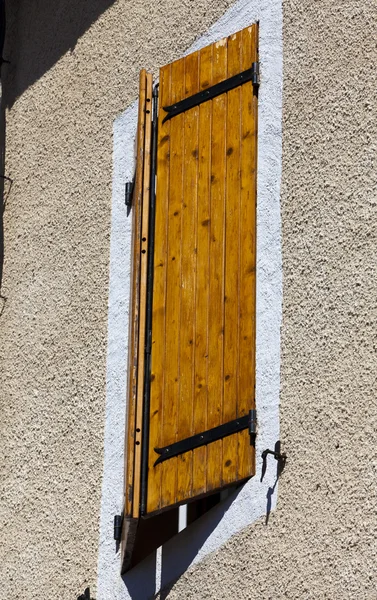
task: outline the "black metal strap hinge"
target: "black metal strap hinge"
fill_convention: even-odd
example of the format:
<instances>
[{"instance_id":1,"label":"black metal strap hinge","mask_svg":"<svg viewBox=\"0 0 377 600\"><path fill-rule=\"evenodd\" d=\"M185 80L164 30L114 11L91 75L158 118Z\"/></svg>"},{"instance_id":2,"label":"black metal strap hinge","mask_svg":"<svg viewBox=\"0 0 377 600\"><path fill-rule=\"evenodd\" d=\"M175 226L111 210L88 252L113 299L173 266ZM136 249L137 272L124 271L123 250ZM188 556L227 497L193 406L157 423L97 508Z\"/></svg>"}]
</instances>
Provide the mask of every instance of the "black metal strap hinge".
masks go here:
<instances>
[{"instance_id":1,"label":"black metal strap hinge","mask_svg":"<svg viewBox=\"0 0 377 600\"><path fill-rule=\"evenodd\" d=\"M125 204L127 208L131 208L132 204L133 193L134 187L134 180L125 184Z\"/></svg>"},{"instance_id":2,"label":"black metal strap hinge","mask_svg":"<svg viewBox=\"0 0 377 600\"><path fill-rule=\"evenodd\" d=\"M245 83L250 81L254 86L258 86L260 81L259 72L259 62L254 62L251 68L225 80L172 105L163 107L163 110L168 113L163 120L163 123L175 116L183 112L217 96L227 92Z\"/></svg>"},{"instance_id":3,"label":"black metal strap hinge","mask_svg":"<svg viewBox=\"0 0 377 600\"><path fill-rule=\"evenodd\" d=\"M194 449L236 433L245 429L249 429L250 436L255 437L257 429L257 425L256 410L250 410L248 414L206 431L192 436L162 448L154 448L155 452L161 456L155 461L154 466L168 459Z\"/></svg>"},{"instance_id":4,"label":"black metal strap hinge","mask_svg":"<svg viewBox=\"0 0 377 600\"><path fill-rule=\"evenodd\" d=\"M123 515L115 515L114 518L114 540L118 542L122 541L121 540L122 529L123 523Z\"/></svg>"}]
</instances>

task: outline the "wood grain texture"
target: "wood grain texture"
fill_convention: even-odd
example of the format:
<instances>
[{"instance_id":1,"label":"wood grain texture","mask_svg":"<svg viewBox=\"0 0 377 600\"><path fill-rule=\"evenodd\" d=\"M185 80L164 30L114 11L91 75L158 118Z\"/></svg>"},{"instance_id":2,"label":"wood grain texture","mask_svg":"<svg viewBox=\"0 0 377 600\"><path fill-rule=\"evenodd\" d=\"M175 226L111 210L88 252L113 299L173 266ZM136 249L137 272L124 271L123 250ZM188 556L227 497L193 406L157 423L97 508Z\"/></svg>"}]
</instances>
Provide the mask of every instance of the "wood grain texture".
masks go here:
<instances>
[{"instance_id":1,"label":"wood grain texture","mask_svg":"<svg viewBox=\"0 0 377 600\"><path fill-rule=\"evenodd\" d=\"M185 112L162 124L165 113L163 108L251 67L257 59L257 26L253 26L160 69L160 84L157 181L152 340L151 420L149 456L147 514L152 513L245 479L254 474L255 456L248 432L244 431L155 465L156 455L154 448L170 444L248 413L255 405L255 310L257 99L251 83L245 84Z\"/></svg>"},{"instance_id":2,"label":"wood grain texture","mask_svg":"<svg viewBox=\"0 0 377 600\"><path fill-rule=\"evenodd\" d=\"M224 388L223 383L224 355L224 278L225 243L224 229L225 223L226 158L226 130L227 96L224 94L212 100L211 164L210 212L209 277L208 284L209 288L210 308L208 319L209 348L207 425L208 429L221 425ZM207 490L211 491L220 487L222 483L222 440L218 440L207 446ZM227 40L222 40L213 46L213 85L227 78Z\"/></svg>"},{"instance_id":3,"label":"wood grain texture","mask_svg":"<svg viewBox=\"0 0 377 600\"><path fill-rule=\"evenodd\" d=\"M167 229L166 279L165 324L164 338L165 342L165 383L163 405L162 438L170 443L177 441L177 432L179 385L178 373L180 356L179 352L180 344L180 297L181 245L181 220L183 185L184 139L182 133L184 125L184 115L179 115L176 119L171 121L170 126L169 193L167 211L163 216ZM162 477L163 482L161 504L164 506L175 503L177 483L177 458L172 458L170 466L166 464L161 465ZM176 102L184 92L184 61L179 61L172 64L170 68L170 103ZM173 80L177 83L173 87L171 84ZM155 358L152 351L152 365ZM158 190L160 183L158 178Z\"/></svg>"},{"instance_id":4,"label":"wood grain texture","mask_svg":"<svg viewBox=\"0 0 377 600\"><path fill-rule=\"evenodd\" d=\"M192 433L196 434L207 428L208 378L208 327L209 305L209 255L210 209L211 155L212 103L207 102L199 106L198 165L197 206L196 225L196 268L195 325L194 366L193 428ZM192 497L206 493L207 471L207 448L204 446L193 451L192 464L193 473L192 484ZM213 46L208 46L199 52L199 91L208 88L212 83L212 60Z\"/></svg>"},{"instance_id":5,"label":"wood grain texture","mask_svg":"<svg viewBox=\"0 0 377 600\"><path fill-rule=\"evenodd\" d=\"M167 218L170 189L169 183L170 163L170 121L163 123L163 112L160 107L170 103L170 65L160 71L159 90L159 103L157 167L158 177L156 191L155 250L154 254L153 308L152 349L150 411L150 426L148 460L148 479L147 512L151 512L159 509L161 504L162 465L153 466L156 456L154 448L162 445L164 416L166 416L166 405L163 413L163 400L165 396L166 376L165 362L166 344L165 333L166 307L168 247L167 231L169 222Z\"/></svg>"},{"instance_id":6,"label":"wood grain texture","mask_svg":"<svg viewBox=\"0 0 377 600\"><path fill-rule=\"evenodd\" d=\"M151 154L152 112L152 75L147 72L146 79L145 124L143 178L142 209L141 222L140 267L139 312L138 355L137 390L136 398L134 468L133 504L132 511L134 519L139 517L141 477L141 460L143 437L143 410L146 330L147 288L148 235L149 221L150 188Z\"/></svg>"},{"instance_id":7,"label":"wood grain texture","mask_svg":"<svg viewBox=\"0 0 377 600\"><path fill-rule=\"evenodd\" d=\"M224 296L224 367L223 376L224 394L222 416L222 422L227 422L237 418L237 403L239 391L239 348L238 343L239 321L239 266L240 254L239 250L240 230L239 210L240 206L240 125L241 121L240 104L241 85L227 93L226 140L226 175L225 198L225 258L224 281L225 285ZM237 434L223 438L222 473L222 483L227 484L237 480L238 457L237 452ZM241 53L241 33L228 37L227 60L227 78L232 77L241 71L240 63Z\"/></svg>"},{"instance_id":8,"label":"wood grain texture","mask_svg":"<svg viewBox=\"0 0 377 600\"><path fill-rule=\"evenodd\" d=\"M184 122L183 187L183 194L181 202L181 258L180 281L180 298L181 312L180 316L179 381L177 439L189 437L192 433L195 362L194 354L196 317L195 305L196 289L196 262L197 255L196 240L198 153L199 107L195 107L183 114ZM192 480L192 452L187 452L177 457L177 483L176 502L191 496ZM198 69L199 53L194 53L184 58L184 93L186 97L199 92L199 73Z\"/></svg>"},{"instance_id":9,"label":"wood grain texture","mask_svg":"<svg viewBox=\"0 0 377 600\"><path fill-rule=\"evenodd\" d=\"M257 96L252 93L252 83L241 86L241 141L240 174L240 240L239 287L240 324L239 331L239 390L237 410L237 416L243 416L251 409L255 408L255 339L256 333L255 302L250 302L250 298L256 299L256 216L257 126L257 113L258 103ZM255 447L250 445L250 440L247 430L238 434L238 479L246 478L255 466ZM242 30L241 51L241 70L248 68L250 64L258 61L258 32L257 27Z\"/></svg>"},{"instance_id":10,"label":"wood grain texture","mask_svg":"<svg viewBox=\"0 0 377 600\"><path fill-rule=\"evenodd\" d=\"M143 69L140 73L139 84L139 95L138 122L136 134L135 173L135 181L133 197L133 206L131 274L131 287L129 329L128 386L128 411L125 446L127 449L125 465L125 494L124 515L121 540L121 568L123 572L129 568L132 558L139 516L140 486L141 419L142 401L141 397L143 386L139 383L143 381L144 359L144 348L141 340L145 334L145 303L146 271L144 262L146 246L145 241L147 237L145 233L148 229L149 184L150 164L151 118L150 112L152 88L152 76Z\"/></svg>"},{"instance_id":11,"label":"wood grain texture","mask_svg":"<svg viewBox=\"0 0 377 600\"><path fill-rule=\"evenodd\" d=\"M132 513L134 472L135 425L136 407L138 350L139 306L140 258L141 224L141 210L143 186L144 143L145 131L146 72L144 69L140 72L139 83L139 96L138 121L136 137L135 178L132 213L132 246L131 269L131 284L129 330L128 377L128 408L125 446L127 450L125 465L125 490L125 514L128 518Z\"/></svg>"}]
</instances>

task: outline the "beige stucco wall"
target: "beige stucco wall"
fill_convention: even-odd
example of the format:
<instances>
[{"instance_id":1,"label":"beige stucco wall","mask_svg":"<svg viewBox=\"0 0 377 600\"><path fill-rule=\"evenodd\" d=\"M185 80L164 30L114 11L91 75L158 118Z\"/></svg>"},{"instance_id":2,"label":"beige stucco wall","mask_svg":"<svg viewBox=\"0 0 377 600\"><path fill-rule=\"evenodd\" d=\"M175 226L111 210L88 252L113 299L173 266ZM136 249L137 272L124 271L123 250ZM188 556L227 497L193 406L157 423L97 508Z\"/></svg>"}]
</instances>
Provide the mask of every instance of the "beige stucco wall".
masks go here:
<instances>
[{"instance_id":1,"label":"beige stucco wall","mask_svg":"<svg viewBox=\"0 0 377 600\"><path fill-rule=\"evenodd\" d=\"M7 2L8 32L5 54L13 64L3 68L3 102L6 107L6 172L13 180L4 215L5 259L1 294L6 298L0 321L1 425L0 450L1 488L0 599L76 598L88 584L95 590L98 546L104 426L108 283L112 165L112 129L114 119L137 97L138 71L143 67L155 70L181 53L231 4L228 0L180 4L165 0L153 3L117 1L55 2ZM51 65L50 55L58 60Z\"/></svg>"},{"instance_id":2,"label":"beige stucco wall","mask_svg":"<svg viewBox=\"0 0 377 600\"><path fill-rule=\"evenodd\" d=\"M43 2L18 1L8 6L9 27L5 55L13 64L3 68L3 102L6 107L6 174L14 179L4 214L5 258L1 293L6 299L0 319L1 426L0 453L1 498L0 599L74 598L88 585L95 589L103 451L107 310L113 120L137 97L137 72L142 65L153 70L181 54L230 5L231 1L175 4L169 0L148 4L137 2L61 2L59 10L46 9ZM377 286L375 282L377 106L375 97L377 3L367 0L337 1L284 1L283 183L282 210L284 303L283 307L281 401L281 441L289 459L280 480L278 508L271 514L267 527L261 520L231 540L225 547L186 574L173 586L168 598L377 598L377 585L374 564L377 555L376 484L376 304ZM57 59L52 64L45 58L49 53Z\"/></svg>"}]
</instances>

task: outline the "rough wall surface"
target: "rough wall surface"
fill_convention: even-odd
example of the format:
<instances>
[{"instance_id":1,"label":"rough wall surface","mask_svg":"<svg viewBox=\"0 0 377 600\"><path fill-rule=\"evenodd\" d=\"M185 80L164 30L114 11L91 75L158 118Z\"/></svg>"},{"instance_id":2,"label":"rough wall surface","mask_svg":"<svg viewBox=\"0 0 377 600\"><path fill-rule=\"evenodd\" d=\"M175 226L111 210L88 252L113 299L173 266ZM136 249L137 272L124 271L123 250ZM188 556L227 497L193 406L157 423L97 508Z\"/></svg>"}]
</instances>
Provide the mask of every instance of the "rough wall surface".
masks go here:
<instances>
[{"instance_id":1,"label":"rough wall surface","mask_svg":"<svg viewBox=\"0 0 377 600\"><path fill-rule=\"evenodd\" d=\"M278 491L276 480L276 467L272 461L261 482L263 449L274 446L279 437L280 341L282 298L280 191L281 175L282 73L282 9L280 0L276 0L260 5L259 0L238 0L186 51L189 53L223 38L259 20L259 48L264 82L259 91L258 114L258 192L257 225L258 232L257 267L256 402L258 406L258 435L256 441L256 475L200 519L173 537L156 552L152 553L120 580L119 575L119 555L115 554L112 527L113 515L121 513L123 506L123 433L125 424L118 416L126 413L127 380L124 366L127 361L127 342L128 302L130 283L129 271L125 267L129 262L131 241L130 220L124 212L124 182L132 176L134 166L132 161L137 117L137 102L127 109L114 121L114 135L111 236L110 249L107 380L106 420L104 438L104 473L102 483L100 534L97 581L97 600L124 600L149 598L176 579L191 566L219 548L235 534L275 508ZM185 507L180 507L180 523L185 521Z\"/></svg>"},{"instance_id":2,"label":"rough wall surface","mask_svg":"<svg viewBox=\"0 0 377 600\"><path fill-rule=\"evenodd\" d=\"M108 269L112 150L111 132L113 119L137 96L137 72L141 66L154 69L181 54L231 3L227 0L176 4L168 0L147 4L137 1L76 3L65 1L42 30L52 48L62 31L61 21L80 36L76 44L42 75L38 66L34 83L29 70L43 61L47 46L35 42L45 2L8 2L9 31L5 57L18 56L4 77L4 101L12 106L7 113L6 171L14 180L4 213L5 259L1 294L6 298L0 320L1 424L1 489L0 512L2 539L0 550L1 599L73 598L95 580L103 448ZM303 598L376 599L377 514L375 492L377 462L375 435L377 420L376 381L376 285L375 280L377 107L376 98L376 0L284 0L283 192L282 196L284 297L282 338L281 441L289 459L280 480L278 508L266 524L260 521L233 538L225 547L183 576L168 593L168 598L244 598L253 599ZM88 23L89 4L98 6L98 20ZM12 86L23 94L15 99Z\"/></svg>"},{"instance_id":3,"label":"rough wall surface","mask_svg":"<svg viewBox=\"0 0 377 600\"><path fill-rule=\"evenodd\" d=\"M9 105L6 116L6 173L14 179L11 191L5 184L7 202L4 215L5 260L1 293L5 299L0 320L1 423L0 450L0 525L2 538L0 546L0 599L74 598L96 580L104 425L110 211L112 168L112 129L114 118L136 98L139 68L155 69L184 51L231 4L229 0L179 4L164 0L152 3L96 0L80 3L64 0L52 11L45 2L7 2L8 31L5 55L13 60L11 67L3 67L3 105ZM51 66L44 53L54 53L57 47L65 50ZM74 40L67 52L62 36ZM41 74L41 64L49 70Z\"/></svg>"},{"instance_id":4,"label":"rough wall surface","mask_svg":"<svg viewBox=\"0 0 377 600\"><path fill-rule=\"evenodd\" d=\"M267 526L261 521L236 536L222 549L180 579L169 594L169 599L276 599L285 598L377 599L377 519L376 496L377 452L375 443L377 423L376 376L376 296L375 263L377 236L376 152L377 148L376 50L377 2L323 0L319 2L285 0L284 5L283 167L282 217L283 227L283 297L281 418L281 441L289 459L280 480L278 505Z\"/></svg>"}]
</instances>

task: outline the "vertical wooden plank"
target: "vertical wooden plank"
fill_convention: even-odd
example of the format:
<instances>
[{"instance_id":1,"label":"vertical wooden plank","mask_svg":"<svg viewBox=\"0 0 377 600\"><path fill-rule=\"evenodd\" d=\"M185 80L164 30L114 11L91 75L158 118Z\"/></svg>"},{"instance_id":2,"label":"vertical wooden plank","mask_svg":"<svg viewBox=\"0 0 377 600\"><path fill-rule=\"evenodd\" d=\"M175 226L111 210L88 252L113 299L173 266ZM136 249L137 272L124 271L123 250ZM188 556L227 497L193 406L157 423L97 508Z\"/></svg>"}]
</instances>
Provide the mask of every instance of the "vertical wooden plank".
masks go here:
<instances>
[{"instance_id":1,"label":"vertical wooden plank","mask_svg":"<svg viewBox=\"0 0 377 600\"><path fill-rule=\"evenodd\" d=\"M199 108L198 173L197 230L197 256L196 304L195 311L196 316L195 355L194 363L195 367L194 395L193 414L193 435L207 430L208 374L208 321L210 304L209 303L209 257L210 205L212 108L212 101L202 104ZM204 446L193 451L193 482L192 493L193 497L206 492L207 459L207 448ZM212 85L212 57L213 49L212 45L201 50L199 56L199 89L204 90Z\"/></svg>"},{"instance_id":2,"label":"vertical wooden plank","mask_svg":"<svg viewBox=\"0 0 377 600\"><path fill-rule=\"evenodd\" d=\"M194 360L195 336L196 254L197 191L198 165L198 142L199 108L195 107L184 113L183 194L181 208L181 265L180 298L181 310L180 321L179 376L178 412L178 434L180 440L192 435L193 407L195 364ZM192 450L179 456L177 462L177 489L176 502L180 501L191 496L192 482ZM199 53L197 52L185 57L184 98L199 92L199 74L198 67Z\"/></svg>"},{"instance_id":3,"label":"vertical wooden plank","mask_svg":"<svg viewBox=\"0 0 377 600\"><path fill-rule=\"evenodd\" d=\"M208 325L208 398L207 425L208 429L221 425L222 419L223 389L223 352L224 318L224 232L225 206L226 156L226 121L227 99L224 93L212 100L211 164L210 222L209 227L210 234L209 255L209 295L210 307ZM213 490L221 486L222 440L207 445L207 491ZM227 75L227 38L214 44L213 49L213 62L212 81L213 85L225 79Z\"/></svg>"},{"instance_id":4,"label":"vertical wooden plank","mask_svg":"<svg viewBox=\"0 0 377 600\"><path fill-rule=\"evenodd\" d=\"M141 209L143 182L144 140L146 83L146 72L144 68L140 73L139 84L139 94L138 123L136 143L136 157L135 184L133 197L132 249L131 276L131 291L129 319L129 343L128 366L128 412L125 445L127 452L125 466L125 515L129 517L132 513L134 470L135 426L137 378L138 345L139 301L140 253L141 225Z\"/></svg>"},{"instance_id":5,"label":"vertical wooden plank","mask_svg":"<svg viewBox=\"0 0 377 600\"><path fill-rule=\"evenodd\" d=\"M239 300L240 308L239 353L240 358L239 369L239 391L237 416L244 416L250 409L255 408L255 371L256 293L256 179L257 157L257 96L254 92L252 84L248 83L241 87L241 154L240 229L240 293ZM246 478L255 472L255 449L252 445L248 431L238 433L238 458L239 462L238 479ZM242 31L241 59L241 69L245 70L251 67L252 63L257 61L258 29L256 24Z\"/></svg>"},{"instance_id":6,"label":"vertical wooden plank","mask_svg":"<svg viewBox=\"0 0 377 600\"><path fill-rule=\"evenodd\" d=\"M237 399L239 391L239 349L238 345L239 331L239 234L240 218L239 214L240 194L240 102L241 86L227 92L226 152L227 158L226 172L225 261L225 293L224 298L225 306L224 343L224 398L222 419L224 423L237 418ZM233 435L223 439L222 478L223 484L229 484L237 479L237 436ZM228 38L227 70L227 78L235 75L241 71L240 59L241 43L241 34L237 33Z\"/></svg>"},{"instance_id":7,"label":"vertical wooden plank","mask_svg":"<svg viewBox=\"0 0 377 600\"><path fill-rule=\"evenodd\" d=\"M163 405L165 394L165 327L167 252L167 218L169 190L170 121L162 124L164 113L161 106L170 105L170 65L160 70L157 166L158 174L156 193L155 238L153 296L151 375L150 414L150 430L149 434L147 512L152 512L160 508L161 484L162 465L153 466L156 459L154 448L162 445L162 427Z\"/></svg>"},{"instance_id":8,"label":"vertical wooden plank","mask_svg":"<svg viewBox=\"0 0 377 600\"><path fill-rule=\"evenodd\" d=\"M147 73L146 80L145 127L144 156L143 184L142 207L141 230L140 286L139 315L138 358L138 364L136 404L136 416L135 421L136 425L134 459L135 469L134 482L133 517L137 518L140 513L141 458L143 438L142 426L145 360L146 305L147 285L148 234L149 218L150 184L151 149L152 117L151 111L152 101L152 75Z\"/></svg>"},{"instance_id":9,"label":"vertical wooden plank","mask_svg":"<svg viewBox=\"0 0 377 600\"><path fill-rule=\"evenodd\" d=\"M184 115L180 115L171 120L170 139L170 162L168 210L165 218L168 222L167 271L165 347L166 354L165 375L165 387L162 432L163 446L177 441L178 427L179 369L179 353L181 333L180 300L181 242L181 222L183 185L184 137ZM162 478L163 484L161 502L161 508L175 503L176 499L177 479L177 466L178 458L172 458L162 464ZM184 60L175 62L171 66L171 81L175 83L171 87L171 103L181 99L184 92Z\"/></svg>"}]
</instances>

